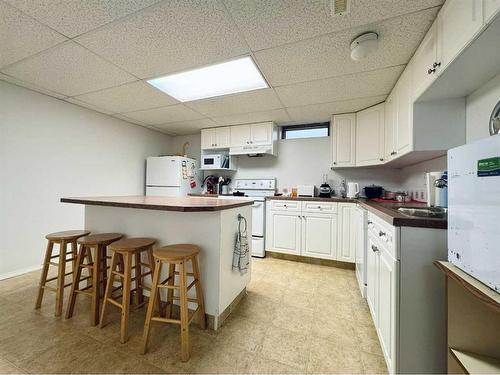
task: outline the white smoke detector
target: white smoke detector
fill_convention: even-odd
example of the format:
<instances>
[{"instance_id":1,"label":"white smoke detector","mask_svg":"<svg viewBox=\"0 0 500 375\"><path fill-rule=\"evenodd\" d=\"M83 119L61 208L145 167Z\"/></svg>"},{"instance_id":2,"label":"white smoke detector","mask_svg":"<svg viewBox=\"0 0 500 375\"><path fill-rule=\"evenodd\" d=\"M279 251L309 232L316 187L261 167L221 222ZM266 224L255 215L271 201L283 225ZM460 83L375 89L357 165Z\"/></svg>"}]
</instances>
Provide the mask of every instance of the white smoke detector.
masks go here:
<instances>
[{"instance_id":1,"label":"white smoke detector","mask_svg":"<svg viewBox=\"0 0 500 375\"><path fill-rule=\"evenodd\" d=\"M358 36L352 41L350 46L351 50L351 57L353 61L358 61L366 57L370 54L374 52L378 47L379 37L377 33L373 32L367 32Z\"/></svg>"}]
</instances>

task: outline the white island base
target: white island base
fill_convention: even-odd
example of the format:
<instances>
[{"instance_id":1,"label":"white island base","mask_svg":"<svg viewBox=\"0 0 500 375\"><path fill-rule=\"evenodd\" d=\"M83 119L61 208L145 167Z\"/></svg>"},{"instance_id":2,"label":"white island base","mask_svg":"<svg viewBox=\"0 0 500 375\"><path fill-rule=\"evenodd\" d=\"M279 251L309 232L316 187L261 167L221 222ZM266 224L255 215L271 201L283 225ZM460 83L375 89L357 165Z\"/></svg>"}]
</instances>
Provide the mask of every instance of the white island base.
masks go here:
<instances>
[{"instance_id":1,"label":"white island base","mask_svg":"<svg viewBox=\"0 0 500 375\"><path fill-rule=\"evenodd\" d=\"M247 233L251 233L252 214L250 205L214 211L183 212L131 208L85 205L85 229L94 233L111 232L121 233L128 237L151 237L157 239L156 247L179 243L190 243L202 247L199 260L208 326L216 330L245 293L246 287L250 280L250 267L245 275L232 270L233 251L238 227L238 213L246 218L248 224ZM168 267L162 267L162 280L167 277ZM162 295L162 300L166 301L166 295ZM251 246L251 234L249 239L249 246ZM196 308L194 304L189 308Z\"/></svg>"}]
</instances>

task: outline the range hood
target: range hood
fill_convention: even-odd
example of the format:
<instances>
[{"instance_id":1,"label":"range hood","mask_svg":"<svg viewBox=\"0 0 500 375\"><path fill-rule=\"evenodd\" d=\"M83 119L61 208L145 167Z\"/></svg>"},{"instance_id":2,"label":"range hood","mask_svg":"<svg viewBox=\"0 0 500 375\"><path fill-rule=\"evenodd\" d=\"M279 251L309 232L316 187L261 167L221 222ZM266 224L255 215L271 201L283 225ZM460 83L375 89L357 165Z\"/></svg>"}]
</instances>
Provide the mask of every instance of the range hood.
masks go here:
<instances>
[{"instance_id":1,"label":"range hood","mask_svg":"<svg viewBox=\"0 0 500 375\"><path fill-rule=\"evenodd\" d=\"M236 147L231 147L229 150L229 155L247 155L252 157L265 155L267 154L276 156L274 144L265 144L263 145L248 145Z\"/></svg>"}]
</instances>

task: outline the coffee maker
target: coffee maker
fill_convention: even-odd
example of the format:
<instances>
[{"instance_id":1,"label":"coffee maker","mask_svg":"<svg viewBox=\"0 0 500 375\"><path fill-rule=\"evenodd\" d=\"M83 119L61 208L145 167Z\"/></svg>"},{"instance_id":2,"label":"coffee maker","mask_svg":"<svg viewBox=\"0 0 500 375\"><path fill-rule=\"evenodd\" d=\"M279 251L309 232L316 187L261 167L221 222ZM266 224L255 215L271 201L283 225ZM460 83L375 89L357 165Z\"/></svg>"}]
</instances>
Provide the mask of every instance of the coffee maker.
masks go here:
<instances>
[{"instance_id":1,"label":"coffee maker","mask_svg":"<svg viewBox=\"0 0 500 375\"><path fill-rule=\"evenodd\" d=\"M326 198L330 198L332 194L333 196L334 194L334 192L328 183L328 174L323 174L323 183L320 185L319 190L319 197Z\"/></svg>"}]
</instances>

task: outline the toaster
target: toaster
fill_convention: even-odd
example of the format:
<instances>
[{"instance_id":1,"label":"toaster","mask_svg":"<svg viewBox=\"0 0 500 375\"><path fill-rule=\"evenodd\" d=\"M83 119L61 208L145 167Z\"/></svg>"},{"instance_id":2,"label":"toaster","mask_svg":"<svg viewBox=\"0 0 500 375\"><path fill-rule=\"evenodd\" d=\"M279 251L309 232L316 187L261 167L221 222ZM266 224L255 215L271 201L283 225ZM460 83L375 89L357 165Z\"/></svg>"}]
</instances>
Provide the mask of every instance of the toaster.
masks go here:
<instances>
[{"instance_id":1,"label":"toaster","mask_svg":"<svg viewBox=\"0 0 500 375\"><path fill-rule=\"evenodd\" d=\"M297 188L297 195L300 197L314 197L315 193L315 186L313 185L298 185Z\"/></svg>"}]
</instances>

